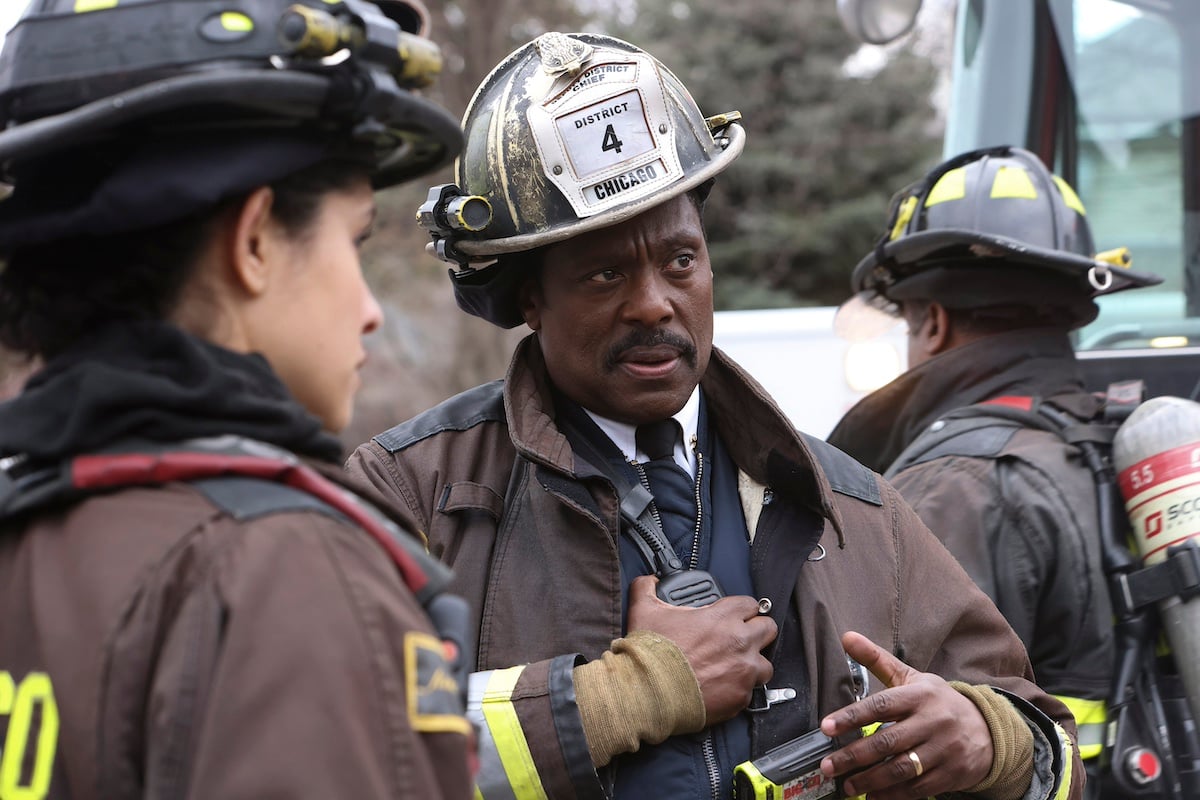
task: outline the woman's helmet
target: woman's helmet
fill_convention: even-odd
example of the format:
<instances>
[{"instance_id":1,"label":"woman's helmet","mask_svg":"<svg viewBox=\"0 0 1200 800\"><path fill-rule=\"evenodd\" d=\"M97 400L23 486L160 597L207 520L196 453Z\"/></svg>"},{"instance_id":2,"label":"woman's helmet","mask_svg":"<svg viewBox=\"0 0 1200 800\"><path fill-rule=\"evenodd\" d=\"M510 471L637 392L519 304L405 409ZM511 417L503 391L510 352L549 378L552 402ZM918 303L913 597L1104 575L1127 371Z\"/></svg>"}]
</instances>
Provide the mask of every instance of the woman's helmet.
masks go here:
<instances>
[{"instance_id":1,"label":"woman's helmet","mask_svg":"<svg viewBox=\"0 0 1200 800\"><path fill-rule=\"evenodd\" d=\"M857 301L891 312L905 300L932 299L949 308L978 308L1002 305L1037 305L1060 309L1071 328L1087 323L1096 316L1095 296L1162 282L1159 277L1130 270L1127 251L1096 255L1083 204L1068 183L1050 172L1033 153L1014 147L996 147L967 152L937 166L921 180L905 188L893 198L885 231L874 250L861 260L852 273L851 284Z\"/></svg>"},{"instance_id":2,"label":"woman's helmet","mask_svg":"<svg viewBox=\"0 0 1200 800\"><path fill-rule=\"evenodd\" d=\"M0 176L13 190L0 204L0 250L69 235L100 235L144 228L177 219L233 195L276 180L327 158L348 158L364 165L378 188L424 174L450 162L462 145L461 131L449 113L414 92L435 78L442 64L437 46L421 34L428 14L417 0L196 0L40 0L29 7L7 37L0 55Z\"/></svg>"},{"instance_id":3,"label":"woman's helmet","mask_svg":"<svg viewBox=\"0 0 1200 800\"><path fill-rule=\"evenodd\" d=\"M745 137L736 112L705 119L683 84L653 56L621 40L604 35L547 33L508 56L480 84L462 121L466 142L455 171L456 185L433 187L417 218L432 234L437 255L459 267L450 273L461 308L505 328L522 322L515 300L517 278L506 255L524 252L618 223L702 185L726 168L742 150Z\"/></svg>"}]
</instances>

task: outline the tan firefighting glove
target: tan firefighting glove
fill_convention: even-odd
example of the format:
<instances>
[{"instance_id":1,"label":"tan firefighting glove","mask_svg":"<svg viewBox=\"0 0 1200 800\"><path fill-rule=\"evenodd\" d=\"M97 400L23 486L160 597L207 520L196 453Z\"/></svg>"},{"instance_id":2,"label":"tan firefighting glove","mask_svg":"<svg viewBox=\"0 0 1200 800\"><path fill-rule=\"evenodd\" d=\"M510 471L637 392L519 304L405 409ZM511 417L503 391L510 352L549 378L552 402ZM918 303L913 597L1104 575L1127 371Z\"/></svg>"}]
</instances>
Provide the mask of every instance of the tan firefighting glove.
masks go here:
<instances>
[{"instance_id":1,"label":"tan firefighting glove","mask_svg":"<svg viewBox=\"0 0 1200 800\"><path fill-rule=\"evenodd\" d=\"M975 686L953 680L949 685L978 706L988 726L993 741L994 757L991 770L979 784L965 791L990 800L1017 800L1025 795L1032 781L1034 748L1033 735L1025 721L1009 701L986 686Z\"/></svg>"},{"instance_id":2,"label":"tan firefighting glove","mask_svg":"<svg viewBox=\"0 0 1200 800\"><path fill-rule=\"evenodd\" d=\"M699 684L683 653L673 642L651 631L639 630L613 642L612 647L597 660L574 668L574 678L577 703L593 764L601 768L618 754L636 751L642 742L657 744L674 735L701 731L705 723L705 707Z\"/></svg>"}]
</instances>

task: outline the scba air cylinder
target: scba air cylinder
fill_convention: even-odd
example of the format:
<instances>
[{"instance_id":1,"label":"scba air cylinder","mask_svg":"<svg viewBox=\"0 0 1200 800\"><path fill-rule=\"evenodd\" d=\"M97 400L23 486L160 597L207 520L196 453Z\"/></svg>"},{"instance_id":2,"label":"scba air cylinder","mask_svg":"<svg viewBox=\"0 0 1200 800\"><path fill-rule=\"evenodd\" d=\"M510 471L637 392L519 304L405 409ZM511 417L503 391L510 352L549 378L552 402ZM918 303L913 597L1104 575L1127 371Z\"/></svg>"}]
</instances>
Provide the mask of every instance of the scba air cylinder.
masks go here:
<instances>
[{"instance_id":1,"label":"scba air cylinder","mask_svg":"<svg viewBox=\"0 0 1200 800\"><path fill-rule=\"evenodd\" d=\"M1168 547L1194 540L1200 545L1200 403L1174 397L1156 397L1141 404L1120 427L1116 434L1113 449L1114 465L1118 472L1120 487L1143 563L1149 567L1166 559ZM1185 602L1178 596L1161 601L1159 608L1163 623L1194 717L1200 720L1200 596Z\"/></svg>"}]
</instances>

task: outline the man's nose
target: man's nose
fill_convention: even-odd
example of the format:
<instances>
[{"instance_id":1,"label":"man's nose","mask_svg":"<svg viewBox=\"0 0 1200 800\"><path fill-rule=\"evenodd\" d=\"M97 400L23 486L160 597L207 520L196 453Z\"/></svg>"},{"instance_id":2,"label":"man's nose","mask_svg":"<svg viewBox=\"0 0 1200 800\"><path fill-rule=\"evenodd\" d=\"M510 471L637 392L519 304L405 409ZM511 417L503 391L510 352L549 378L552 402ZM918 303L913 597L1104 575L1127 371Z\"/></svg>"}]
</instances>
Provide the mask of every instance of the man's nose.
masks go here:
<instances>
[{"instance_id":1,"label":"man's nose","mask_svg":"<svg viewBox=\"0 0 1200 800\"><path fill-rule=\"evenodd\" d=\"M673 315L673 307L669 282L658 270L647 270L639 275L630 285L630 295L625 304L626 319L646 327L655 327L671 319Z\"/></svg>"}]
</instances>

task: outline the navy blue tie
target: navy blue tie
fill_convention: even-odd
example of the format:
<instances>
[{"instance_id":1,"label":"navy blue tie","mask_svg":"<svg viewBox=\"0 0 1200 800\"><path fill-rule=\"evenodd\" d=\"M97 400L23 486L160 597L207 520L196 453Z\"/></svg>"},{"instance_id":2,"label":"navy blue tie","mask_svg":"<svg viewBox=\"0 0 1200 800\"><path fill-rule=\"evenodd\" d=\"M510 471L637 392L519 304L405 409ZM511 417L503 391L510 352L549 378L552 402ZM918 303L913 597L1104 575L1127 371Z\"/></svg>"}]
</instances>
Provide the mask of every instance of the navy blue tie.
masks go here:
<instances>
[{"instance_id":1,"label":"navy blue tie","mask_svg":"<svg viewBox=\"0 0 1200 800\"><path fill-rule=\"evenodd\" d=\"M681 428L673 418L638 426L636 433L637 447L651 459L642 464L666 535L677 555L686 563L692 552L696 518L695 485L691 477L674 461L673 452L681 434Z\"/></svg>"}]
</instances>

